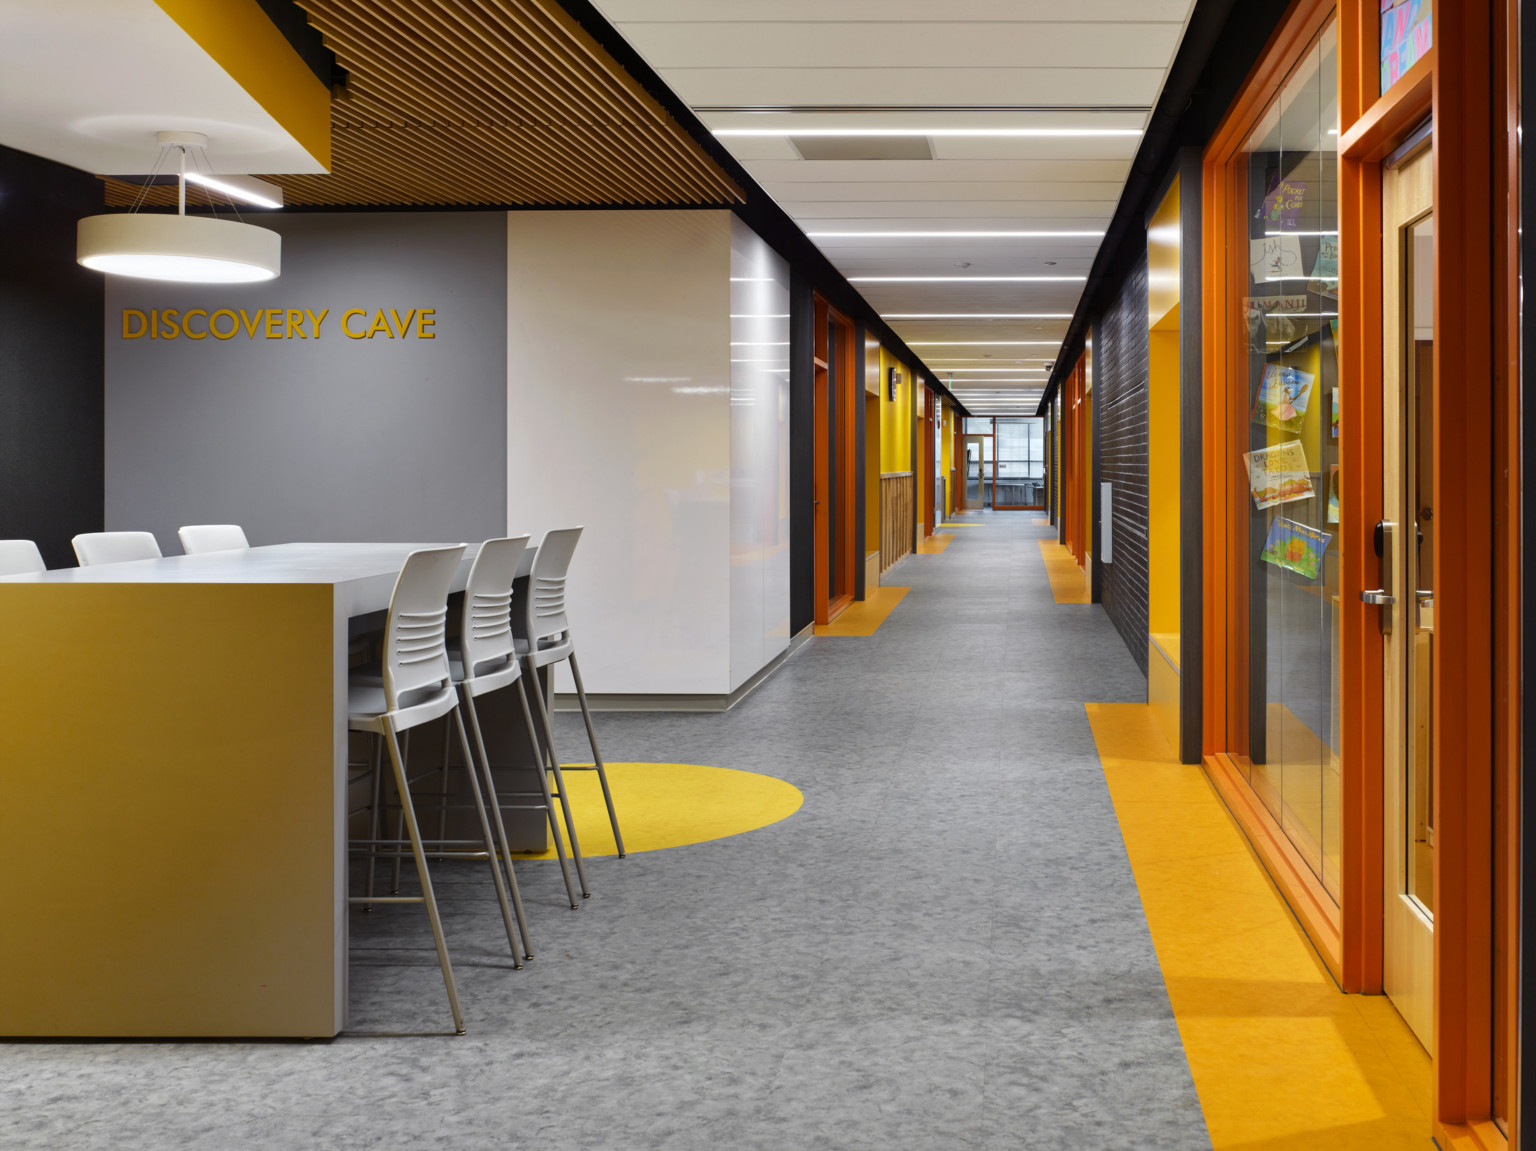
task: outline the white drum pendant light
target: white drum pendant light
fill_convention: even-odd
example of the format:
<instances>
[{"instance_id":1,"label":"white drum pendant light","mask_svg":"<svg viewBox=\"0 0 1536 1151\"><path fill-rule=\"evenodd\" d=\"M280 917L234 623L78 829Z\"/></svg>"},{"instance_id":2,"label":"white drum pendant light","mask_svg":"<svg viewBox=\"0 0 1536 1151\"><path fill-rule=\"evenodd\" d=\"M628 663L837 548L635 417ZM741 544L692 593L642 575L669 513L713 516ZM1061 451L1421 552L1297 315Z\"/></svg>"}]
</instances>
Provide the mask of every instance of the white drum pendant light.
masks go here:
<instances>
[{"instance_id":1,"label":"white drum pendant light","mask_svg":"<svg viewBox=\"0 0 1536 1151\"><path fill-rule=\"evenodd\" d=\"M80 220L77 229L77 260L81 265L104 273L155 280L200 283L247 283L269 280L279 275L281 236L269 229L231 220L186 215L186 155L188 147L201 149L207 138L193 132L164 132L157 134L162 149L175 148L179 155L178 190L178 215L131 212L90 216Z\"/></svg>"}]
</instances>

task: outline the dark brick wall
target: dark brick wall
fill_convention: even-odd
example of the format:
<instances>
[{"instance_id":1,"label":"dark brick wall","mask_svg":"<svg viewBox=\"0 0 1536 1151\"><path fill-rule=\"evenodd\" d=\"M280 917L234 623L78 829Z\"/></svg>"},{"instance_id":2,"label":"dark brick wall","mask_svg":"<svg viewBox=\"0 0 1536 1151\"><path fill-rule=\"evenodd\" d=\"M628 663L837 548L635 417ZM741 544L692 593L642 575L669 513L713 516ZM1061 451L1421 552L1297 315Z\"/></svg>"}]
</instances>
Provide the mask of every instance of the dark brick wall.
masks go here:
<instances>
[{"instance_id":1,"label":"dark brick wall","mask_svg":"<svg viewBox=\"0 0 1536 1151\"><path fill-rule=\"evenodd\" d=\"M1112 530L1112 563L1102 568L1102 603L1144 675L1147 670L1148 603L1148 451L1148 319L1147 261L1144 254L1125 280L1109 311L1093 325L1095 413L1099 423L1099 481L1113 484L1112 523L1101 525L1101 532Z\"/></svg>"}]
</instances>

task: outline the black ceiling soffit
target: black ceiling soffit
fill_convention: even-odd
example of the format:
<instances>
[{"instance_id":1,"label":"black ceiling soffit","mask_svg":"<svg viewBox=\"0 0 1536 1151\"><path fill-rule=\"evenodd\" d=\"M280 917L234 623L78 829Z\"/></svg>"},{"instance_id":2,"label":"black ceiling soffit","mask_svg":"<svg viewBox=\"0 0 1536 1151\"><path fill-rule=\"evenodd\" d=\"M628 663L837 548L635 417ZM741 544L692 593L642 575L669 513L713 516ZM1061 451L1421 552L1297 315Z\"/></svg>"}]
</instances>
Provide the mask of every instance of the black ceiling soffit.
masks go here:
<instances>
[{"instance_id":1,"label":"black ceiling soffit","mask_svg":"<svg viewBox=\"0 0 1536 1151\"><path fill-rule=\"evenodd\" d=\"M1163 191L1182 147L1203 146L1212 135L1286 11L1286 5L1241 3L1236 0L1198 0L1164 87L1135 158L1111 222L1094 261L1036 414L1044 415L1081 353L1091 320L1107 308L1115 292L1146 249L1146 220L1157 196Z\"/></svg>"}]
</instances>

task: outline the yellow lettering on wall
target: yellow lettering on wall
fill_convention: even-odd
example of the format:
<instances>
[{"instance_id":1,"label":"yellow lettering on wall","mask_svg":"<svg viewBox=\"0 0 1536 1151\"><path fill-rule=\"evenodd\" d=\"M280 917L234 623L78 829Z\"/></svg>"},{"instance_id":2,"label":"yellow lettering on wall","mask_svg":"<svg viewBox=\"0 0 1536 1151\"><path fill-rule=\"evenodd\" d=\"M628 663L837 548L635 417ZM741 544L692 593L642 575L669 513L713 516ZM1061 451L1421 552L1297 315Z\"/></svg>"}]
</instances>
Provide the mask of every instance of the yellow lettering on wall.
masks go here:
<instances>
[{"instance_id":1,"label":"yellow lettering on wall","mask_svg":"<svg viewBox=\"0 0 1536 1151\"><path fill-rule=\"evenodd\" d=\"M266 309L265 314L265 338L270 339L277 339L284 338L282 327L284 309Z\"/></svg>"},{"instance_id":2,"label":"yellow lettering on wall","mask_svg":"<svg viewBox=\"0 0 1536 1151\"><path fill-rule=\"evenodd\" d=\"M308 338L303 329L304 315L303 311L298 309L286 309L286 331L285 338L292 338L296 331L299 338L304 339Z\"/></svg>"},{"instance_id":3,"label":"yellow lettering on wall","mask_svg":"<svg viewBox=\"0 0 1536 1151\"><path fill-rule=\"evenodd\" d=\"M159 314L158 310L151 310L150 314L151 328L150 335L152 339L159 339Z\"/></svg>"},{"instance_id":4,"label":"yellow lettering on wall","mask_svg":"<svg viewBox=\"0 0 1536 1151\"><path fill-rule=\"evenodd\" d=\"M429 317L435 317L435 309L420 309L417 315L417 323L416 334L419 339L426 339L435 338L435 332L430 330L435 323L435 318L429 320Z\"/></svg>"},{"instance_id":5,"label":"yellow lettering on wall","mask_svg":"<svg viewBox=\"0 0 1536 1151\"><path fill-rule=\"evenodd\" d=\"M188 311L183 318L183 331L188 339L205 339L208 333L206 326L202 332L194 332L190 326L192 317L201 316L206 323L208 319L208 313L201 309L194 309Z\"/></svg>"},{"instance_id":6,"label":"yellow lettering on wall","mask_svg":"<svg viewBox=\"0 0 1536 1151\"><path fill-rule=\"evenodd\" d=\"M161 338L168 339L176 339L182 332L179 324L180 314L177 309L167 309L161 314L165 328Z\"/></svg>"},{"instance_id":7,"label":"yellow lettering on wall","mask_svg":"<svg viewBox=\"0 0 1536 1151\"><path fill-rule=\"evenodd\" d=\"M320 330L322 322L328 316L329 308L320 310L318 315L314 312L306 309L306 313L310 321L312 328L312 338L316 339L320 338Z\"/></svg>"},{"instance_id":8,"label":"yellow lettering on wall","mask_svg":"<svg viewBox=\"0 0 1536 1151\"><path fill-rule=\"evenodd\" d=\"M250 339L254 339L264 313L259 309L252 315L248 315L243 308L239 314L241 323Z\"/></svg>"},{"instance_id":9,"label":"yellow lettering on wall","mask_svg":"<svg viewBox=\"0 0 1536 1151\"><path fill-rule=\"evenodd\" d=\"M209 319L209 329L216 338L222 340L227 340L234 337L240 330L241 325L240 320L233 311L226 309L221 309L212 313ZM228 316L231 321L231 326L227 332L220 331L216 322L220 316Z\"/></svg>"},{"instance_id":10,"label":"yellow lettering on wall","mask_svg":"<svg viewBox=\"0 0 1536 1151\"><path fill-rule=\"evenodd\" d=\"M394 338L394 332L390 327L384 312L381 308L376 314L375 320L371 323L366 334L371 339L378 331L382 330L388 338Z\"/></svg>"},{"instance_id":11,"label":"yellow lettering on wall","mask_svg":"<svg viewBox=\"0 0 1536 1151\"><path fill-rule=\"evenodd\" d=\"M368 333L364 332L354 332L350 327L348 322L350 318L355 315L365 315L365 309L349 309L343 313L341 320L344 332L349 337L355 339L365 338Z\"/></svg>"},{"instance_id":12,"label":"yellow lettering on wall","mask_svg":"<svg viewBox=\"0 0 1536 1151\"><path fill-rule=\"evenodd\" d=\"M142 311L131 309L124 309L122 316L122 338L127 339L137 339L145 335L148 327L147 315ZM130 319L135 317L138 322L137 330L131 330Z\"/></svg>"},{"instance_id":13,"label":"yellow lettering on wall","mask_svg":"<svg viewBox=\"0 0 1536 1151\"><path fill-rule=\"evenodd\" d=\"M400 338L404 339L409 333L410 326L415 313L415 309L408 310L403 323L397 310L392 308L389 313L393 317L395 326Z\"/></svg>"}]
</instances>

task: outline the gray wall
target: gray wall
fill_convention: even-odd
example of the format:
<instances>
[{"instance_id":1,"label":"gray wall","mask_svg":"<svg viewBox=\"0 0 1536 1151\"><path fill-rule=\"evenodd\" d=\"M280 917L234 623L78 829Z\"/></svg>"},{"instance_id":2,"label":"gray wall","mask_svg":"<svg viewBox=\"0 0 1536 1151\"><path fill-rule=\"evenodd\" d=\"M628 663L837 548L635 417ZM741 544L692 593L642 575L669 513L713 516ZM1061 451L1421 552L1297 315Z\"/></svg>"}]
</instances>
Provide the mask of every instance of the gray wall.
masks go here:
<instances>
[{"instance_id":1,"label":"gray wall","mask_svg":"<svg viewBox=\"0 0 1536 1151\"><path fill-rule=\"evenodd\" d=\"M253 220L283 233L282 275L254 286L176 285L108 278L106 298L106 528L152 530L168 554L180 553L175 529L187 523L240 522L255 545L298 540L472 540L503 534L506 526L506 216L502 212L263 214ZM232 339L123 339L123 309L154 309L330 309L317 339L248 337L243 329ZM356 331L379 309L436 308L434 339L348 339L341 328L343 310L365 307L368 317L351 320Z\"/></svg>"}]
</instances>

